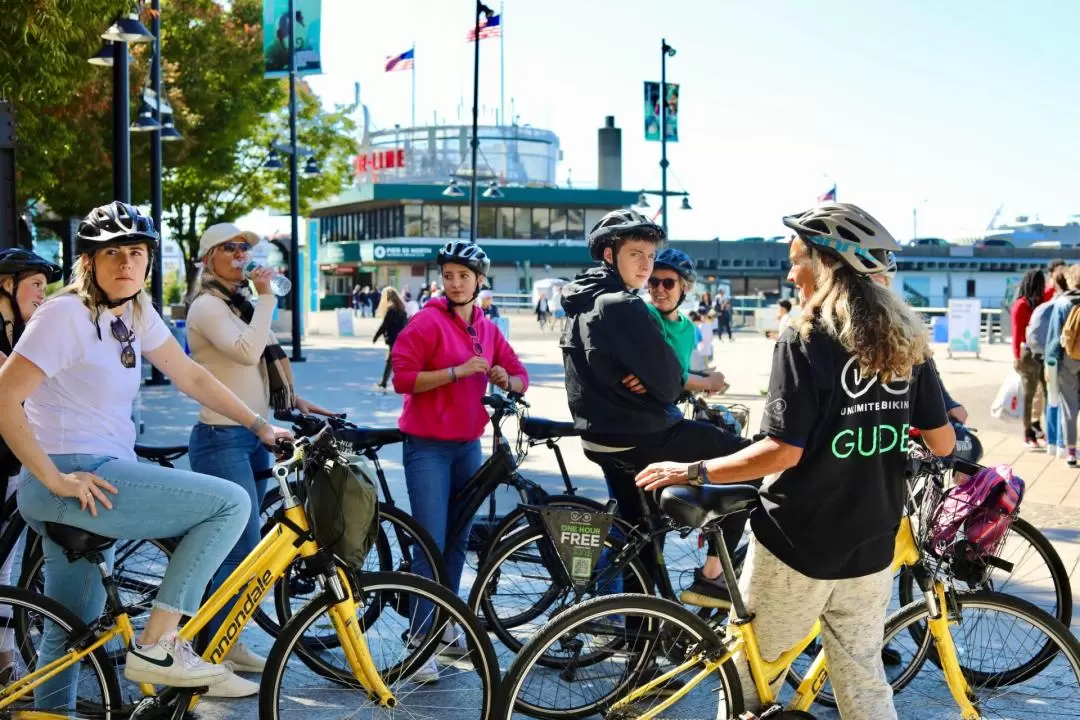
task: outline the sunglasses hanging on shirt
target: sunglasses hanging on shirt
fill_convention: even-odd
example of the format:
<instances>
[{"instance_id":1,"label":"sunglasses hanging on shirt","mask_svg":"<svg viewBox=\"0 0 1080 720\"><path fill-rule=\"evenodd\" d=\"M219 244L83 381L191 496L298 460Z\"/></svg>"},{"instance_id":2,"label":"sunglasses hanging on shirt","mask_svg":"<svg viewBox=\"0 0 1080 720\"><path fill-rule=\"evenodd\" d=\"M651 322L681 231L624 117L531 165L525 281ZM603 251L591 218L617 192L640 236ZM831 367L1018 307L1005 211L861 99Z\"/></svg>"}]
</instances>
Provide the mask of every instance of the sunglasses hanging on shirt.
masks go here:
<instances>
[{"instance_id":1,"label":"sunglasses hanging on shirt","mask_svg":"<svg viewBox=\"0 0 1080 720\"><path fill-rule=\"evenodd\" d=\"M475 355L483 357L483 348L478 339L478 333L473 325L468 325L466 329L470 337L473 341L473 350Z\"/></svg>"},{"instance_id":2,"label":"sunglasses hanging on shirt","mask_svg":"<svg viewBox=\"0 0 1080 720\"><path fill-rule=\"evenodd\" d=\"M137 359L133 344L135 337L134 332L128 328L122 319L118 318L111 323L110 327L112 336L121 344L122 348L120 357L122 366L127 369L131 369L135 368Z\"/></svg>"}]
</instances>

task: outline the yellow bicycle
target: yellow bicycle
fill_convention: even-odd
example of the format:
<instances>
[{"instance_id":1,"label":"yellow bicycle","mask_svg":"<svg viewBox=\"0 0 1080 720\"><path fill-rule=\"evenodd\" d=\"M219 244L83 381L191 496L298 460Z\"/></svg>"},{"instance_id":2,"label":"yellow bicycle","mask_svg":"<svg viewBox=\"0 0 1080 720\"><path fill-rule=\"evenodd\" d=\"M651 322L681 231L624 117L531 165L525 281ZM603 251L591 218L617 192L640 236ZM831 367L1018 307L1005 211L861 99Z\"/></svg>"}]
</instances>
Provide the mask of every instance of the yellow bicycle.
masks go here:
<instances>
[{"instance_id":1,"label":"yellow bicycle","mask_svg":"<svg viewBox=\"0 0 1080 720\"><path fill-rule=\"evenodd\" d=\"M340 461L329 425L317 435L296 441L291 457L273 468L284 501L272 527L255 549L181 629L181 636L193 642L214 616L238 593L227 618L207 645L202 657L213 662L222 660L259 605L294 562L304 563L322 590L283 627L270 652L262 679L259 700L259 718L295 717L317 704L323 717L331 717L338 706L342 717L356 717L362 707L367 717L404 712L410 716L446 718L439 706L450 705L462 712L454 717L487 718L499 676L491 645L475 617L460 600L435 583L410 574L386 572L357 575L349 570L316 540L302 497L319 464ZM14 642L19 666L13 680L0 691L0 719L180 717L206 688L167 688L158 696L153 686L123 689L113 662L117 643L129 647L135 634L115 581L100 554L116 541L65 525L47 524L46 531L72 561L85 559L99 566L108 599L103 617L88 625L46 596L16 588L0 587L0 617L8 620L0 636ZM42 631L50 624L66 634L63 654L46 664L37 662ZM449 645L461 650L452 666L440 665L433 659ZM302 473L303 482L289 483L290 472Z\"/></svg>"},{"instance_id":2,"label":"yellow bicycle","mask_svg":"<svg viewBox=\"0 0 1080 720\"><path fill-rule=\"evenodd\" d=\"M579 718L598 716L608 720L651 720L655 718L775 719L813 718L808 711L829 677L823 651L818 653L792 695L782 702L771 688L816 641L821 629L817 622L805 638L772 662L760 654L752 619L738 590L731 559L720 541L720 558L732 597L732 618L723 628L708 623L679 604L652 596L623 594L601 597L571 608L556 616L522 648L505 676L496 717ZM909 686L925 695L919 702L918 720L945 718L1060 718L1080 713L1080 644L1058 620L1024 600L992 591L959 594L946 587L922 552L918 528L905 516L897 534L894 569L907 566L913 569L924 597L895 613L886 624L884 639L903 659L895 668L886 669L895 691ZM664 496L678 496L681 502L661 504L683 526L716 533L720 519L755 504L758 491L750 486L733 486L665 488ZM732 658L738 653L747 659L755 687L741 688ZM1034 661L1022 677L1011 672L1017 652L1029 652ZM965 624L981 629L977 637L968 637L957 631ZM1004 656L1004 669L994 672L995 658ZM940 667L943 678L919 670Z\"/></svg>"}]
</instances>

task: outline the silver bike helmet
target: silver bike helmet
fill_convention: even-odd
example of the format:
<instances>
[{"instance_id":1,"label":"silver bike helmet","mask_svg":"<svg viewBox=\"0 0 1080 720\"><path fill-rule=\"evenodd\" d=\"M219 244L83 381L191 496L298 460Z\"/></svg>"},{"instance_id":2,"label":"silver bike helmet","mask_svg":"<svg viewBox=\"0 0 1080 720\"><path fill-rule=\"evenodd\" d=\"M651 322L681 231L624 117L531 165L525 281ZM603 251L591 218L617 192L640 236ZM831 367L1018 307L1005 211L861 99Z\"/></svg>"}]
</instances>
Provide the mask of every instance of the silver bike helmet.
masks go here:
<instances>
[{"instance_id":1,"label":"silver bike helmet","mask_svg":"<svg viewBox=\"0 0 1080 720\"><path fill-rule=\"evenodd\" d=\"M783 217L784 224L793 230L814 249L820 250L839 259L857 273L867 275L887 272L887 258L873 251L900 251L900 245L878 221L856 205L845 203L831 203L817 206L799 214Z\"/></svg>"}]
</instances>

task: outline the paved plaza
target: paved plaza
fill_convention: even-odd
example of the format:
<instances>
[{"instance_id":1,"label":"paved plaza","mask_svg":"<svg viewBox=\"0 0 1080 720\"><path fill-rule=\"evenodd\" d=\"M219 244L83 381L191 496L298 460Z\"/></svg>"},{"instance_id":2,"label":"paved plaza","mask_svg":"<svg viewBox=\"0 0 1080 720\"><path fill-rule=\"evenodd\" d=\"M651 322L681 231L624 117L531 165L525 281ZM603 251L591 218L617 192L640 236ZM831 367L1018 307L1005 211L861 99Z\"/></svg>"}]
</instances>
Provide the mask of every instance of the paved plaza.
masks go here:
<instances>
[{"instance_id":1,"label":"paved plaza","mask_svg":"<svg viewBox=\"0 0 1080 720\"><path fill-rule=\"evenodd\" d=\"M948 358L939 346L938 360L945 384L971 414L969 424L978 429L986 451L984 463L1009 462L1028 483L1028 491L1022 515L1049 536L1068 567L1076 588L1080 572L1080 472L1068 469L1063 460L1025 449L1018 426L990 418L989 406L1005 373L1011 370L1011 355L1008 345L984 346L981 358ZM381 373L386 351L384 344L373 345L370 340L378 323L372 319L355 320L356 337L339 337L329 334L336 325L328 314L313 322L313 329L325 329L327 334L310 334L303 350L307 361L294 367L300 394L326 407L348 412L349 419L367 426L394 426L401 407L401 397L374 388ZM512 315L510 340L530 371L531 386L527 395L533 416L568 420L561 359L555 335L538 331L531 315ZM738 332L735 342L716 343L716 364L732 384L726 399L748 405L752 412L751 428L757 428L763 403L762 392L767 386L772 342L759 335ZM143 389L141 418L146 429L139 441L147 443L186 443L198 407L171 387L147 387ZM571 477L584 494L599 499L607 496L598 468L584 457L579 443L571 439L561 444ZM555 493L561 485L558 467L548 449L533 449L521 471ZM256 718L257 700L205 701L198 710L204 718ZM407 503L399 446L393 446L379 454L395 497L401 505ZM916 697L911 700L904 693L896 697L902 718L921 718ZM268 639L256 628L246 632L244 639L264 652L269 648ZM313 720L322 716L314 705L304 716ZM826 712L815 711L818 717L836 717ZM1074 619L1073 632L1080 627Z\"/></svg>"}]
</instances>

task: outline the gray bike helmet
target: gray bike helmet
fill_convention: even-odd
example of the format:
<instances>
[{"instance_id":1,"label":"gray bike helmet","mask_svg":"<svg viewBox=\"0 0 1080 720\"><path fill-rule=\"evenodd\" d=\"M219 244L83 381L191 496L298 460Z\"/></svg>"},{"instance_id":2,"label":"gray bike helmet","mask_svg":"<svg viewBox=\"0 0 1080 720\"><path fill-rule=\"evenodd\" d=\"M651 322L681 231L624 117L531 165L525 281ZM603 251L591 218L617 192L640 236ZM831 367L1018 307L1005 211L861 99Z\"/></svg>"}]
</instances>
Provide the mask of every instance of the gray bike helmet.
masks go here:
<instances>
[{"instance_id":1,"label":"gray bike helmet","mask_svg":"<svg viewBox=\"0 0 1080 720\"><path fill-rule=\"evenodd\" d=\"M156 251L158 244L158 234L155 229L152 219L143 214L134 206L117 201L93 209L79 225L76 236L76 252L80 254L92 254L96 251L108 247L145 243L151 252Z\"/></svg>"},{"instance_id":2,"label":"gray bike helmet","mask_svg":"<svg viewBox=\"0 0 1080 720\"><path fill-rule=\"evenodd\" d=\"M484 251L473 242L461 240L451 240L438 251L436 262L441 267L448 263L463 265L479 274L487 275L490 269L490 260Z\"/></svg>"},{"instance_id":3,"label":"gray bike helmet","mask_svg":"<svg viewBox=\"0 0 1080 720\"><path fill-rule=\"evenodd\" d=\"M666 269L674 271L687 283L692 284L696 281L696 272L694 260L683 251L669 247L659 251L654 262L654 269Z\"/></svg>"},{"instance_id":4,"label":"gray bike helmet","mask_svg":"<svg viewBox=\"0 0 1080 720\"><path fill-rule=\"evenodd\" d=\"M608 213L593 227L588 238L588 245L591 257L596 261L603 262L603 250L608 247L614 248L616 241L622 237L632 236L661 243L666 239L663 229L641 214L631 209L620 209Z\"/></svg>"},{"instance_id":5,"label":"gray bike helmet","mask_svg":"<svg viewBox=\"0 0 1080 720\"><path fill-rule=\"evenodd\" d=\"M841 260L858 274L867 275L887 272L887 258L873 251L900 251L900 245L878 221L859 207L848 203L834 203L817 206L800 214L783 217L783 223L797 233L811 248L820 250Z\"/></svg>"}]
</instances>

